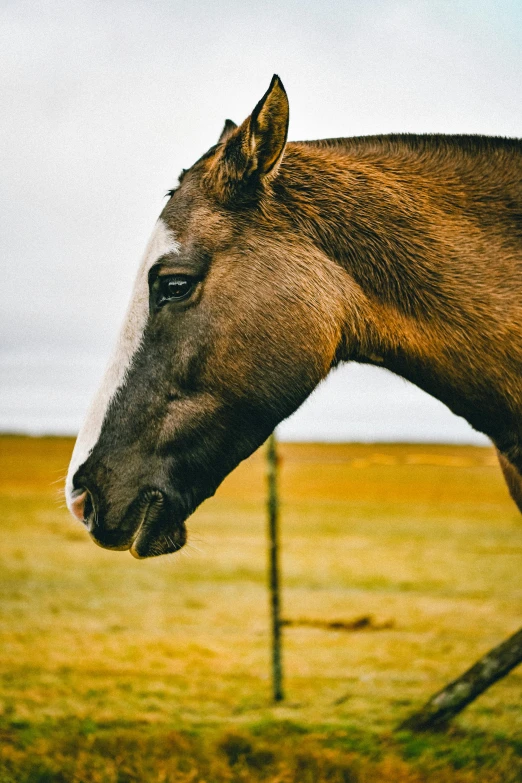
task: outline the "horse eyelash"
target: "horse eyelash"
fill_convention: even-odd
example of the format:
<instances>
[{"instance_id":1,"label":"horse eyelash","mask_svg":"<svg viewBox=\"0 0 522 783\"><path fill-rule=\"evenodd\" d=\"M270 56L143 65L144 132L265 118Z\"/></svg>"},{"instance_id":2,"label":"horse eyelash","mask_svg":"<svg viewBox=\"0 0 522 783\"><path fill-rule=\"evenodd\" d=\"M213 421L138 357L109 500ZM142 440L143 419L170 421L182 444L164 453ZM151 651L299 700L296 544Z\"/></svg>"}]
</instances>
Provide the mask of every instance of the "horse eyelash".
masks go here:
<instances>
[{"instance_id":1,"label":"horse eyelash","mask_svg":"<svg viewBox=\"0 0 522 783\"><path fill-rule=\"evenodd\" d=\"M172 197L181 183L184 177L187 172L187 169L182 169L182 170L178 177L178 186L172 189L168 190L166 194L165 193L165 197Z\"/></svg>"}]
</instances>

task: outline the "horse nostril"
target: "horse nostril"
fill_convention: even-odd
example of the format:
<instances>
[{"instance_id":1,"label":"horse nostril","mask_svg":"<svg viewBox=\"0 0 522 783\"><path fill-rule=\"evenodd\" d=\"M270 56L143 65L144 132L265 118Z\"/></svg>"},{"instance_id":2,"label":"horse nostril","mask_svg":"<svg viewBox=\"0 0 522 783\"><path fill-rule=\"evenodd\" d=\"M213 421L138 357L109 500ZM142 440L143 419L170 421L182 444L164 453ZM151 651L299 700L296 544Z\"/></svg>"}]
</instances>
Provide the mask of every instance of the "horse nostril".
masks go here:
<instances>
[{"instance_id":1,"label":"horse nostril","mask_svg":"<svg viewBox=\"0 0 522 783\"><path fill-rule=\"evenodd\" d=\"M73 499L71 505L71 510L74 515L79 521L84 522L92 514L93 506L91 495L86 489Z\"/></svg>"}]
</instances>

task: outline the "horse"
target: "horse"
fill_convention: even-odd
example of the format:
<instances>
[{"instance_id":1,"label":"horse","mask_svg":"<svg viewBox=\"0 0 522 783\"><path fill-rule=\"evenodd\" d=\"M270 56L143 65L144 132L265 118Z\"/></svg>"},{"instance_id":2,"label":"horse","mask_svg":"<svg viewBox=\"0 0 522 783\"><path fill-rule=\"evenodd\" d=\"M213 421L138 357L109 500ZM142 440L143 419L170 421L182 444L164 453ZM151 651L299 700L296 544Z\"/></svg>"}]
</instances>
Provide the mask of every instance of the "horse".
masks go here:
<instances>
[{"instance_id":1,"label":"horse","mask_svg":"<svg viewBox=\"0 0 522 783\"><path fill-rule=\"evenodd\" d=\"M98 545L143 558L175 552L187 542L186 520L202 501L212 495L228 473L264 442L279 422L294 412L335 365L350 361L377 364L415 383L493 441L513 500L522 511L522 140L466 135L387 135L288 143L289 102L281 80L275 75L266 93L241 126L227 120L217 143L180 175L157 222L138 271L132 297L112 359L75 444L66 484L67 504Z\"/></svg>"}]
</instances>

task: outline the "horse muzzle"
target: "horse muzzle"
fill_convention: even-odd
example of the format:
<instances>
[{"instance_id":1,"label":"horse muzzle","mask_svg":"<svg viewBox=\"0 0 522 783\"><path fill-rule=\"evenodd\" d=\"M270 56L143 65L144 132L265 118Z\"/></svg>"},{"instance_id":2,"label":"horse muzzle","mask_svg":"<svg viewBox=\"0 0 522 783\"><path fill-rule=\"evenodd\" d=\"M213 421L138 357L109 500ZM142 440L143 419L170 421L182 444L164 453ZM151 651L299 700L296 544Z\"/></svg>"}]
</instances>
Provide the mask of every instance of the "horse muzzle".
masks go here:
<instances>
[{"instance_id":1,"label":"horse muzzle","mask_svg":"<svg viewBox=\"0 0 522 783\"><path fill-rule=\"evenodd\" d=\"M154 487L149 487L142 490L129 506L121 519L114 523L110 524L106 514L92 492L87 489L81 489L76 491L71 501L70 508L74 515L84 523L93 541L103 548L114 550L129 550L133 556L139 559L171 553L180 550L186 542L186 528L180 506L171 499L162 491Z\"/></svg>"}]
</instances>

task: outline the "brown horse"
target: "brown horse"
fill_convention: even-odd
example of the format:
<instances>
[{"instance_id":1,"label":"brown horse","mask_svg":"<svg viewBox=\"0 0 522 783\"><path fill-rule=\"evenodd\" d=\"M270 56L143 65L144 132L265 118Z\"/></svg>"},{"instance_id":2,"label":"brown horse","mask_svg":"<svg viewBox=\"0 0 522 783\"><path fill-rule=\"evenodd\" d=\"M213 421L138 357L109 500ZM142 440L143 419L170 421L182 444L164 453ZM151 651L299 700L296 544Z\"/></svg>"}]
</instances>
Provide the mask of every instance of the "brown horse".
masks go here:
<instances>
[{"instance_id":1,"label":"brown horse","mask_svg":"<svg viewBox=\"0 0 522 783\"><path fill-rule=\"evenodd\" d=\"M159 219L139 271L131 304L113 359L76 444L66 485L69 508L84 521L97 544L143 557L175 551L186 542L185 520L239 462L252 453L281 420L293 412L337 363L345 361L376 363L412 381L493 440L513 498L522 509L522 141L478 136L394 135L287 143L288 100L280 79L275 76L266 94L239 128L228 120L218 143L182 174Z\"/></svg>"}]
</instances>

